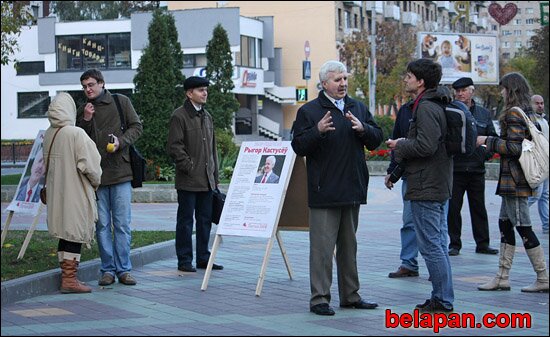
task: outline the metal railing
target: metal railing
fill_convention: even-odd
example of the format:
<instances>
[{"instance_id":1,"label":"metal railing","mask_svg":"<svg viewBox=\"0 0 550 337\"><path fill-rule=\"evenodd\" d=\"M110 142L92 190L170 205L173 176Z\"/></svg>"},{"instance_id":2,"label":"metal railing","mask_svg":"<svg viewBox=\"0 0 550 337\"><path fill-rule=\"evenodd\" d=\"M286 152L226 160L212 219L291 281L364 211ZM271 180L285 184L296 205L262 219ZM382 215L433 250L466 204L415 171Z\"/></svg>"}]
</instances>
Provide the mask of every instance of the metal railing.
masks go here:
<instances>
[{"instance_id":1,"label":"metal railing","mask_svg":"<svg viewBox=\"0 0 550 337\"><path fill-rule=\"evenodd\" d=\"M12 163L14 164L22 162L26 162L31 152L33 144L19 144L15 142L9 143L2 143L1 148L1 163Z\"/></svg>"}]
</instances>

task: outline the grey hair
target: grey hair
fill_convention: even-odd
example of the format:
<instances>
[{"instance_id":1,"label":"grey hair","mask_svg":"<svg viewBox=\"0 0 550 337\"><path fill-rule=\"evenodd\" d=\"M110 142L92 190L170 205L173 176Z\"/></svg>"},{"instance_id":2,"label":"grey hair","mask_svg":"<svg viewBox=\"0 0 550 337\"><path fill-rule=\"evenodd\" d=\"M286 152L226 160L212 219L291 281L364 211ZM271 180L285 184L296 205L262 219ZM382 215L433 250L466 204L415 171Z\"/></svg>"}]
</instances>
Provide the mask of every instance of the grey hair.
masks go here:
<instances>
[{"instance_id":1,"label":"grey hair","mask_svg":"<svg viewBox=\"0 0 550 337\"><path fill-rule=\"evenodd\" d=\"M269 159L273 164L274 166L276 162L276 157L274 156L270 156L266 158L266 163Z\"/></svg>"},{"instance_id":2,"label":"grey hair","mask_svg":"<svg viewBox=\"0 0 550 337\"><path fill-rule=\"evenodd\" d=\"M319 78L321 83L327 80L328 80L328 74L332 72L341 73L346 73L347 69L345 65L339 61L331 60L332 61L328 61L321 66L319 73Z\"/></svg>"}]
</instances>

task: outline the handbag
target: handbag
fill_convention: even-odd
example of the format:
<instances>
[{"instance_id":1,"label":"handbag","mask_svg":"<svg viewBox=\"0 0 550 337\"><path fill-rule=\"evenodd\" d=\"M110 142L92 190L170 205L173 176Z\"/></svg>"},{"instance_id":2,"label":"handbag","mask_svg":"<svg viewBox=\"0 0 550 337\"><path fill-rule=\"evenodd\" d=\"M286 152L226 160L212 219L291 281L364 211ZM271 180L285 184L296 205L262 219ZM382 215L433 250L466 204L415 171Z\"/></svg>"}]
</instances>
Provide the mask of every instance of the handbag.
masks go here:
<instances>
[{"instance_id":1,"label":"handbag","mask_svg":"<svg viewBox=\"0 0 550 337\"><path fill-rule=\"evenodd\" d=\"M58 128L54 135L48 151L48 157L46 165L45 177L47 178L47 173L48 175L50 156L52 147L56 137L58 133L63 127L62 125L60 128ZM40 199L42 203L46 205L47 203L47 197L46 182L45 185L41 188L40 193Z\"/></svg>"},{"instance_id":2,"label":"handbag","mask_svg":"<svg viewBox=\"0 0 550 337\"><path fill-rule=\"evenodd\" d=\"M216 224L219 224L224 205L226 197L226 194L222 193L217 187L213 192L212 205L212 222Z\"/></svg>"},{"instance_id":3,"label":"handbag","mask_svg":"<svg viewBox=\"0 0 550 337\"><path fill-rule=\"evenodd\" d=\"M534 124L523 111L520 107L515 107L511 109L520 113L526 121L531 137L531 141L526 138L522 141L522 151L519 160L522 169L529 186L533 189L537 188L540 184L548 178L549 174L549 143L540 130L538 130Z\"/></svg>"},{"instance_id":4,"label":"handbag","mask_svg":"<svg viewBox=\"0 0 550 337\"><path fill-rule=\"evenodd\" d=\"M132 187L135 188L142 187L144 181L146 176L146 162L144 158L133 144L129 146L130 165L131 166L133 178L131 182ZM126 125L125 121L117 94L112 94L115 101L119 115L121 123L121 127L123 134L126 129Z\"/></svg>"}]
</instances>

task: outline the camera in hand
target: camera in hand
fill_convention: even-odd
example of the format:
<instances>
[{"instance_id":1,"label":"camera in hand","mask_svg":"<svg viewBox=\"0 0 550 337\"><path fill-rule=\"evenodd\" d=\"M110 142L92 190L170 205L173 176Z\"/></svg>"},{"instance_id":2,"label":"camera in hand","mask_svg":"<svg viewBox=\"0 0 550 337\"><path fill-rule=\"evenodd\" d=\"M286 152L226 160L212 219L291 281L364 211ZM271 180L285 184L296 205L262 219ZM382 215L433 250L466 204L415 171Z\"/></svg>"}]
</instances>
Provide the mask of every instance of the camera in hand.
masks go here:
<instances>
[{"instance_id":1,"label":"camera in hand","mask_svg":"<svg viewBox=\"0 0 550 337\"><path fill-rule=\"evenodd\" d=\"M396 165L394 169L390 174L389 181L393 183L395 183L400 179L404 172L404 167L398 164L399 165Z\"/></svg>"}]
</instances>

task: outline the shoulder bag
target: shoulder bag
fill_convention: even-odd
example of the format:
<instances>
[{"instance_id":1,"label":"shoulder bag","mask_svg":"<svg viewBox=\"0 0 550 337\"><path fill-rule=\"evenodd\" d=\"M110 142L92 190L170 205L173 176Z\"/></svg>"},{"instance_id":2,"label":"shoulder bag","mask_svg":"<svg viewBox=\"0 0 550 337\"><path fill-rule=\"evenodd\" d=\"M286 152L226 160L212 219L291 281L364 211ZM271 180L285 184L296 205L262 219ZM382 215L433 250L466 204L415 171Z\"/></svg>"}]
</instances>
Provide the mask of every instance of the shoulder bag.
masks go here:
<instances>
[{"instance_id":1,"label":"shoulder bag","mask_svg":"<svg viewBox=\"0 0 550 337\"><path fill-rule=\"evenodd\" d=\"M522 143L522 152L520 156L519 161L529 186L533 189L537 188L542 182L548 178L549 174L549 143L542 133L528 117L522 109L518 107L511 108L520 113L526 121L532 140L525 138Z\"/></svg>"},{"instance_id":2,"label":"shoulder bag","mask_svg":"<svg viewBox=\"0 0 550 337\"><path fill-rule=\"evenodd\" d=\"M48 174L50 157L53 144L58 133L63 127L62 125L60 128L58 128L54 135L51 143L49 148L45 174L46 180L47 182L47 176ZM44 187L41 188L40 193L40 199L43 204L47 204L47 200L46 183L45 183Z\"/></svg>"},{"instance_id":3,"label":"shoulder bag","mask_svg":"<svg viewBox=\"0 0 550 337\"><path fill-rule=\"evenodd\" d=\"M135 188L141 187L146 175L146 161L134 145L132 143L129 147L130 162L132 170L133 178L131 182L132 187ZM124 133L126 129L126 125L125 121L120 104L119 99L117 94L112 94L116 104L120 119L122 132Z\"/></svg>"}]
</instances>

